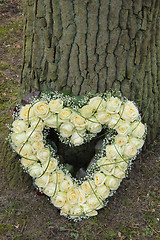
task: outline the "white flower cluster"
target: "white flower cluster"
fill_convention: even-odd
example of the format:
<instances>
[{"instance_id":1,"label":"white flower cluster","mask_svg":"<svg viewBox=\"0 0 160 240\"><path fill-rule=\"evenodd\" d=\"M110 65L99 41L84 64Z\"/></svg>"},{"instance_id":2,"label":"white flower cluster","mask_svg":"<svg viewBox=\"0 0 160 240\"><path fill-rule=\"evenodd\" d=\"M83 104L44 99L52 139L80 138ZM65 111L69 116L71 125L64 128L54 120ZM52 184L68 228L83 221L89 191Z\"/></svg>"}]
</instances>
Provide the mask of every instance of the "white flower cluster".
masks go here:
<instances>
[{"instance_id":1,"label":"white flower cluster","mask_svg":"<svg viewBox=\"0 0 160 240\"><path fill-rule=\"evenodd\" d=\"M15 150L21 157L21 162L23 166L34 179L36 185L45 194L50 197L54 206L61 209L61 215L68 216L74 219L85 217L93 216L97 215L97 210L103 207L105 201L119 186L121 181L126 175L126 171L130 165L131 161L135 158L138 152L142 147L144 143L144 136L146 131L146 127L142 122L137 108L133 102L127 100L124 102L117 97L112 96L108 99L104 99L100 96L90 97L87 103L76 111L69 106L64 106L63 100L59 98L50 100L49 102L41 100L24 106L20 109L18 118L14 121L11 136L13 146ZM73 146L78 146L84 143L84 139L87 133L92 133L96 134L101 132L103 126L107 126L111 129L115 129L117 133L112 144L106 144L103 150L103 154L96 163L95 171L91 174L79 185L70 175L67 171L63 171L59 166L58 157L44 144L43 131L45 126L52 128L57 129L62 138L68 138Z\"/></svg>"}]
</instances>

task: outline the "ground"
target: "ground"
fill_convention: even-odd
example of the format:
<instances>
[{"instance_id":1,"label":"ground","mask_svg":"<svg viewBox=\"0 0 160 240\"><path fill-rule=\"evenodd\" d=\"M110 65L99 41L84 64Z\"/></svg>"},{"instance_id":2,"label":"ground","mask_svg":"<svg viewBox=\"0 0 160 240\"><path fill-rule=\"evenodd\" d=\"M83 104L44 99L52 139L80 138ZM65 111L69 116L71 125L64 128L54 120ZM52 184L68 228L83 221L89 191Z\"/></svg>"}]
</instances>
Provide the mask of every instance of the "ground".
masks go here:
<instances>
[{"instance_id":1,"label":"ground","mask_svg":"<svg viewBox=\"0 0 160 240\"><path fill-rule=\"evenodd\" d=\"M132 167L132 169L115 194L109 201L108 205L104 208L100 210L98 216L79 222L70 221L60 215L57 209L48 201L47 197L38 193L31 184L31 179L21 171L17 173L16 182L12 181L15 176L10 175L14 167L18 165L16 169L20 169L18 159L14 153L11 157L11 161L8 165L6 158L9 151L9 148L5 139L9 131L6 125L12 122L12 110L14 106L19 100L20 71L22 64L23 35L22 32L23 27L22 18L22 4L20 0L0 0L0 18L1 23L0 30L0 43L2 46L0 50L0 120L1 135L0 137L1 151L0 197L1 206L0 209L1 213L0 218L0 239L3 240L13 239L22 240L67 239L92 240L105 239L110 240L114 239L145 240L149 239L154 240L160 239L160 190L159 186L160 166L160 138L157 138L153 144L145 148L139 155Z\"/></svg>"}]
</instances>

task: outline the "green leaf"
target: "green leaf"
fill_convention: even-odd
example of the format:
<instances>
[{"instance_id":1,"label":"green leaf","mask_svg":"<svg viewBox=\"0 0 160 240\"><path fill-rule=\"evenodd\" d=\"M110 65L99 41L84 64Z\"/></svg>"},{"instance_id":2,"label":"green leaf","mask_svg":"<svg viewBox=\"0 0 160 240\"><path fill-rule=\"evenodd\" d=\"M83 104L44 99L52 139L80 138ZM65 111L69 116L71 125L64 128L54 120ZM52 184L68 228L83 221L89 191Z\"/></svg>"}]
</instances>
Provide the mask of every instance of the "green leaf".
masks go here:
<instances>
[{"instance_id":1,"label":"green leaf","mask_svg":"<svg viewBox=\"0 0 160 240\"><path fill-rule=\"evenodd\" d=\"M60 226L60 230L63 231L65 230L65 227Z\"/></svg>"},{"instance_id":2,"label":"green leaf","mask_svg":"<svg viewBox=\"0 0 160 240\"><path fill-rule=\"evenodd\" d=\"M65 166L64 167L72 174L74 173L74 169L73 165L71 165L67 163L63 165Z\"/></svg>"},{"instance_id":3,"label":"green leaf","mask_svg":"<svg viewBox=\"0 0 160 240\"><path fill-rule=\"evenodd\" d=\"M71 92L67 90L63 90L59 92L62 93L64 95L66 95L73 96L72 92Z\"/></svg>"}]
</instances>

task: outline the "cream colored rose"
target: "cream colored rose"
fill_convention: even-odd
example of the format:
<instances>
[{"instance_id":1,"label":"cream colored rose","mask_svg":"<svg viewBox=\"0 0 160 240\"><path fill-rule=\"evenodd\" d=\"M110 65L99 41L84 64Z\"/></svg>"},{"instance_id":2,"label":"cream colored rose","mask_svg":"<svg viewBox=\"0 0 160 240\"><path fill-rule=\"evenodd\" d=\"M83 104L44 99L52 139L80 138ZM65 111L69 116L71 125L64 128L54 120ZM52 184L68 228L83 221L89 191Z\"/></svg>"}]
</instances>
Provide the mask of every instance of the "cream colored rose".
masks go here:
<instances>
[{"instance_id":1,"label":"cream colored rose","mask_svg":"<svg viewBox=\"0 0 160 240\"><path fill-rule=\"evenodd\" d=\"M22 149L20 146L17 150L18 154L19 152L21 156L28 156L33 154L31 153L33 153L31 144L27 142L27 144L26 142Z\"/></svg>"},{"instance_id":2,"label":"cream colored rose","mask_svg":"<svg viewBox=\"0 0 160 240\"><path fill-rule=\"evenodd\" d=\"M44 148L44 144L43 141L34 141L32 144L32 148L33 152L36 152Z\"/></svg>"},{"instance_id":3,"label":"cream colored rose","mask_svg":"<svg viewBox=\"0 0 160 240\"><path fill-rule=\"evenodd\" d=\"M121 169L119 167L115 167L115 169L113 175L118 178L123 179L125 176L125 172Z\"/></svg>"},{"instance_id":4,"label":"cream colored rose","mask_svg":"<svg viewBox=\"0 0 160 240\"><path fill-rule=\"evenodd\" d=\"M107 102L107 104L106 111L110 113L118 113L120 109L121 105L121 103L122 103L120 99L116 97L111 97Z\"/></svg>"},{"instance_id":5,"label":"cream colored rose","mask_svg":"<svg viewBox=\"0 0 160 240\"><path fill-rule=\"evenodd\" d=\"M72 111L68 108L63 108L59 113L59 118L63 120L67 120L71 118L70 117L72 113Z\"/></svg>"},{"instance_id":6,"label":"cream colored rose","mask_svg":"<svg viewBox=\"0 0 160 240\"><path fill-rule=\"evenodd\" d=\"M132 136L139 138L142 138L145 133L146 129L144 124L140 122L136 121L132 123L131 126L131 130L132 128L131 132Z\"/></svg>"},{"instance_id":7,"label":"cream colored rose","mask_svg":"<svg viewBox=\"0 0 160 240\"><path fill-rule=\"evenodd\" d=\"M95 185L100 186L105 182L106 176L102 173L98 171L98 173L97 171L94 175L94 179Z\"/></svg>"},{"instance_id":8,"label":"cream colored rose","mask_svg":"<svg viewBox=\"0 0 160 240\"><path fill-rule=\"evenodd\" d=\"M17 146L21 145L26 141L27 137L26 138L26 133L22 132L23 133L12 133L11 136L12 142Z\"/></svg>"},{"instance_id":9,"label":"cream colored rose","mask_svg":"<svg viewBox=\"0 0 160 240\"><path fill-rule=\"evenodd\" d=\"M75 113L73 113L71 117L71 122L73 123L77 130L81 130L85 128L87 122L85 118Z\"/></svg>"},{"instance_id":10,"label":"cream colored rose","mask_svg":"<svg viewBox=\"0 0 160 240\"><path fill-rule=\"evenodd\" d=\"M86 195L84 191L80 188L79 187L79 192L78 203L79 205L83 205L86 201L86 196L84 195Z\"/></svg>"},{"instance_id":11,"label":"cream colored rose","mask_svg":"<svg viewBox=\"0 0 160 240\"><path fill-rule=\"evenodd\" d=\"M144 144L144 140L142 139L137 138L133 137L129 138L129 143L133 145L138 149L142 148L142 147Z\"/></svg>"},{"instance_id":12,"label":"cream colored rose","mask_svg":"<svg viewBox=\"0 0 160 240\"><path fill-rule=\"evenodd\" d=\"M70 137L73 133L74 125L72 123L68 122L64 123L60 126L60 135L65 138L68 137Z\"/></svg>"},{"instance_id":13,"label":"cream colored rose","mask_svg":"<svg viewBox=\"0 0 160 240\"><path fill-rule=\"evenodd\" d=\"M120 119L120 115L115 113L116 114L111 114L110 121L108 123L109 128L113 128L114 130L115 126L116 128L118 124Z\"/></svg>"},{"instance_id":14,"label":"cream colored rose","mask_svg":"<svg viewBox=\"0 0 160 240\"><path fill-rule=\"evenodd\" d=\"M93 193L94 194L90 194L87 198L86 204L88 205L90 209L95 209L96 211L97 207L98 209L101 204L101 200L97 198L95 194Z\"/></svg>"},{"instance_id":15,"label":"cream colored rose","mask_svg":"<svg viewBox=\"0 0 160 240\"><path fill-rule=\"evenodd\" d=\"M84 209L86 216L91 217L91 216L95 216L99 213L94 209L90 209L92 208L86 204L82 207L84 207Z\"/></svg>"},{"instance_id":16,"label":"cream colored rose","mask_svg":"<svg viewBox=\"0 0 160 240\"><path fill-rule=\"evenodd\" d=\"M106 158L111 159L113 159L120 158L121 152L121 148L117 146L113 145L107 145L106 148Z\"/></svg>"},{"instance_id":17,"label":"cream colored rose","mask_svg":"<svg viewBox=\"0 0 160 240\"><path fill-rule=\"evenodd\" d=\"M139 114L137 107L135 106L133 102L129 101L128 101L123 105L125 106L122 106L120 110L121 118L127 121L128 121L132 122L138 118Z\"/></svg>"},{"instance_id":18,"label":"cream colored rose","mask_svg":"<svg viewBox=\"0 0 160 240\"><path fill-rule=\"evenodd\" d=\"M120 185L121 180L117 178L116 178L113 176L107 176L106 178L105 185L111 189L112 190L117 190Z\"/></svg>"},{"instance_id":19,"label":"cream colored rose","mask_svg":"<svg viewBox=\"0 0 160 240\"><path fill-rule=\"evenodd\" d=\"M106 175L110 175L114 172L115 164L115 160L106 158L107 157L103 157L101 158L97 161L97 165L100 166L100 170Z\"/></svg>"},{"instance_id":20,"label":"cream colored rose","mask_svg":"<svg viewBox=\"0 0 160 240\"><path fill-rule=\"evenodd\" d=\"M137 153L137 149L133 144L129 143L127 143L124 147L123 151L123 155L127 158L131 158L135 157Z\"/></svg>"},{"instance_id":21,"label":"cream colored rose","mask_svg":"<svg viewBox=\"0 0 160 240\"><path fill-rule=\"evenodd\" d=\"M96 119L97 119L100 124L108 124L111 118L111 115L109 113L105 112L99 112L95 114Z\"/></svg>"},{"instance_id":22,"label":"cream colored rose","mask_svg":"<svg viewBox=\"0 0 160 240\"><path fill-rule=\"evenodd\" d=\"M78 202L79 194L79 189L77 188L72 188L74 189L70 189L67 193L67 199L70 204L76 204Z\"/></svg>"},{"instance_id":23,"label":"cream colored rose","mask_svg":"<svg viewBox=\"0 0 160 240\"><path fill-rule=\"evenodd\" d=\"M84 142L83 136L82 138L80 134L77 133L79 132L73 132L73 133L70 139L71 143L75 146L79 146L83 144Z\"/></svg>"},{"instance_id":24,"label":"cream colored rose","mask_svg":"<svg viewBox=\"0 0 160 240\"><path fill-rule=\"evenodd\" d=\"M83 106L83 107L79 109L80 114L84 117L86 118L90 118L91 117L93 113L93 109L90 107L92 106L87 105Z\"/></svg>"},{"instance_id":25,"label":"cream colored rose","mask_svg":"<svg viewBox=\"0 0 160 240\"><path fill-rule=\"evenodd\" d=\"M58 113L62 110L63 106L63 101L60 99L54 99L56 100L51 100L49 103L49 107L51 112L56 113Z\"/></svg>"},{"instance_id":26,"label":"cream colored rose","mask_svg":"<svg viewBox=\"0 0 160 240\"><path fill-rule=\"evenodd\" d=\"M41 162L48 161L50 156L50 150L48 148L44 148L38 151L37 152L37 157Z\"/></svg>"},{"instance_id":27,"label":"cream colored rose","mask_svg":"<svg viewBox=\"0 0 160 240\"><path fill-rule=\"evenodd\" d=\"M97 112L102 111L105 109L107 104L105 100L100 97L94 97L90 99L88 104L90 104L88 105L92 108L93 112Z\"/></svg>"},{"instance_id":28,"label":"cream colored rose","mask_svg":"<svg viewBox=\"0 0 160 240\"><path fill-rule=\"evenodd\" d=\"M27 121L21 120L15 120L12 125L13 127L13 132L17 133L21 133L26 131L28 127L28 125Z\"/></svg>"},{"instance_id":29,"label":"cream colored rose","mask_svg":"<svg viewBox=\"0 0 160 240\"><path fill-rule=\"evenodd\" d=\"M58 192L56 196L51 198L51 202L53 203L55 207L60 208L62 208L66 201L66 193L64 192Z\"/></svg>"},{"instance_id":30,"label":"cream colored rose","mask_svg":"<svg viewBox=\"0 0 160 240\"><path fill-rule=\"evenodd\" d=\"M97 186L96 188L96 192L98 196L99 197L103 199L106 199L109 195L110 191L109 187L108 187L104 184L100 186Z\"/></svg>"},{"instance_id":31,"label":"cream colored rose","mask_svg":"<svg viewBox=\"0 0 160 240\"><path fill-rule=\"evenodd\" d=\"M57 183L57 180L59 184L60 183L64 180L65 175L63 171L61 170L60 170L53 172L50 176L50 181L56 183Z\"/></svg>"},{"instance_id":32,"label":"cream colored rose","mask_svg":"<svg viewBox=\"0 0 160 240\"><path fill-rule=\"evenodd\" d=\"M42 141L43 140L43 136L42 132L35 130L33 130L35 129L31 127L27 129L26 134L27 137L29 141L33 142L36 141L37 142L38 141Z\"/></svg>"},{"instance_id":33,"label":"cream colored rose","mask_svg":"<svg viewBox=\"0 0 160 240\"><path fill-rule=\"evenodd\" d=\"M38 160L35 155L30 155L26 157L29 159L23 158L21 158L21 163L25 168L29 167L34 164L35 164L35 161L39 161ZM33 160L28 160L31 159Z\"/></svg>"},{"instance_id":34,"label":"cream colored rose","mask_svg":"<svg viewBox=\"0 0 160 240\"><path fill-rule=\"evenodd\" d=\"M122 120L120 120L117 125L116 127L115 125L116 131L117 131L119 135L125 136L129 133L130 129L130 125L129 122Z\"/></svg>"},{"instance_id":35,"label":"cream colored rose","mask_svg":"<svg viewBox=\"0 0 160 240\"><path fill-rule=\"evenodd\" d=\"M119 159L115 161L117 162L116 165L117 166L124 171L127 169L128 165L128 161L124 161L123 159Z\"/></svg>"},{"instance_id":36,"label":"cream colored rose","mask_svg":"<svg viewBox=\"0 0 160 240\"><path fill-rule=\"evenodd\" d=\"M50 115L49 117L44 120L45 125L51 128L58 128L63 121L60 119L59 119L58 115Z\"/></svg>"},{"instance_id":37,"label":"cream colored rose","mask_svg":"<svg viewBox=\"0 0 160 240\"><path fill-rule=\"evenodd\" d=\"M71 208L74 207L67 202L66 201L62 208L60 214L61 215L66 216L70 214Z\"/></svg>"},{"instance_id":38,"label":"cream colored rose","mask_svg":"<svg viewBox=\"0 0 160 240\"><path fill-rule=\"evenodd\" d=\"M115 144L119 147L126 145L128 141L128 136L123 136L118 134L117 136L116 134L115 140Z\"/></svg>"},{"instance_id":39,"label":"cream colored rose","mask_svg":"<svg viewBox=\"0 0 160 240\"><path fill-rule=\"evenodd\" d=\"M54 171L57 167L58 163L57 159L53 158L51 158L50 161L49 166L47 161L45 162L43 162L43 166L45 170L47 168L46 172L50 173Z\"/></svg>"},{"instance_id":40,"label":"cream colored rose","mask_svg":"<svg viewBox=\"0 0 160 240\"><path fill-rule=\"evenodd\" d=\"M21 119L26 120L28 119L28 113L29 115L29 120L33 119L35 116L34 111L32 106L31 108L31 104L28 104L24 106L23 105L20 111L20 114L19 115Z\"/></svg>"},{"instance_id":41,"label":"cream colored rose","mask_svg":"<svg viewBox=\"0 0 160 240\"><path fill-rule=\"evenodd\" d=\"M61 191L68 192L73 186L73 182L71 177L69 176L65 176L65 177L62 182L61 181L59 187Z\"/></svg>"},{"instance_id":42,"label":"cream colored rose","mask_svg":"<svg viewBox=\"0 0 160 240\"><path fill-rule=\"evenodd\" d=\"M77 204L71 208L70 213L71 215L75 215L73 216L71 217L73 218L77 218L77 216L79 216L83 214L83 207Z\"/></svg>"},{"instance_id":43,"label":"cream colored rose","mask_svg":"<svg viewBox=\"0 0 160 240\"><path fill-rule=\"evenodd\" d=\"M54 184L56 183L50 182L49 182L45 188L43 190L44 194L45 194L50 197L52 196L56 196L55 195L58 191L58 185Z\"/></svg>"},{"instance_id":44,"label":"cream colored rose","mask_svg":"<svg viewBox=\"0 0 160 240\"><path fill-rule=\"evenodd\" d=\"M47 185L49 181L49 174L48 173L44 173L40 178L36 178L35 180L35 184L39 187L41 188L45 188Z\"/></svg>"},{"instance_id":45,"label":"cream colored rose","mask_svg":"<svg viewBox=\"0 0 160 240\"><path fill-rule=\"evenodd\" d=\"M97 123L97 119L93 117L91 118L87 121L87 126L86 127L89 132L93 133L97 133L101 132L102 128L102 126L98 121Z\"/></svg>"},{"instance_id":46,"label":"cream colored rose","mask_svg":"<svg viewBox=\"0 0 160 240\"><path fill-rule=\"evenodd\" d=\"M87 195L93 192L92 188L95 189L95 186L94 182L91 181L87 182L89 181L84 181L81 185L81 189L83 190L86 195Z\"/></svg>"},{"instance_id":47,"label":"cream colored rose","mask_svg":"<svg viewBox=\"0 0 160 240\"><path fill-rule=\"evenodd\" d=\"M44 122L41 120L40 122L38 117L36 117L36 119L35 117L32 121L31 119L30 125L31 123L31 128L35 129L33 128L35 128L36 131L43 131L44 126Z\"/></svg>"},{"instance_id":48,"label":"cream colored rose","mask_svg":"<svg viewBox=\"0 0 160 240\"><path fill-rule=\"evenodd\" d=\"M36 178L42 175L44 170L43 169L39 163L36 163L34 164L28 168L28 171L31 177L32 176L34 178Z\"/></svg>"},{"instance_id":49,"label":"cream colored rose","mask_svg":"<svg viewBox=\"0 0 160 240\"><path fill-rule=\"evenodd\" d=\"M40 101L36 103L33 107L34 111L36 116L42 118L42 119L47 117L47 116L49 112L49 107L47 102L43 101Z\"/></svg>"}]
</instances>

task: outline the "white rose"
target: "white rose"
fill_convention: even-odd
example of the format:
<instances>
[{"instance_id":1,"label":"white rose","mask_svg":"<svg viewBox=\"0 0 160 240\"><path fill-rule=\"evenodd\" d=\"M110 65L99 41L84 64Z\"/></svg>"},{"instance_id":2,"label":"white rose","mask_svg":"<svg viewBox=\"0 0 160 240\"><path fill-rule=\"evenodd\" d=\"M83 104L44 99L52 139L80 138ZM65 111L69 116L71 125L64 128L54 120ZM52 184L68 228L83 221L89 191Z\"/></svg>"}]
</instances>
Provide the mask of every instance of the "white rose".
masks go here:
<instances>
[{"instance_id":1,"label":"white rose","mask_svg":"<svg viewBox=\"0 0 160 240\"><path fill-rule=\"evenodd\" d=\"M53 172L57 167L58 163L57 159L53 158L51 158L50 161L49 166L47 161L45 162L43 162L43 166L45 170L47 168L46 172L47 171L49 173Z\"/></svg>"},{"instance_id":2,"label":"white rose","mask_svg":"<svg viewBox=\"0 0 160 240\"><path fill-rule=\"evenodd\" d=\"M35 130L33 130L35 129L31 127L27 129L26 134L27 137L29 141L33 142L36 141L37 142L38 141L42 141L43 140L43 136L42 132Z\"/></svg>"},{"instance_id":3,"label":"white rose","mask_svg":"<svg viewBox=\"0 0 160 240\"><path fill-rule=\"evenodd\" d=\"M91 181L87 182L89 181L84 181L81 185L81 189L83 190L86 195L87 195L93 192L92 188L95 189L95 184Z\"/></svg>"},{"instance_id":4,"label":"white rose","mask_svg":"<svg viewBox=\"0 0 160 240\"><path fill-rule=\"evenodd\" d=\"M34 178L36 178L42 175L44 170L39 163L36 163L34 164L28 168L28 171L31 177L32 176Z\"/></svg>"},{"instance_id":5,"label":"white rose","mask_svg":"<svg viewBox=\"0 0 160 240\"><path fill-rule=\"evenodd\" d=\"M90 194L87 198L86 204L88 205L90 209L95 209L95 211L98 207L99 209L100 204L101 206L100 199L98 201L98 198L94 195L96 194Z\"/></svg>"},{"instance_id":6,"label":"white rose","mask_svg":"<svg viewBox=\"0 0 160 240\"><path fill-rule=\"evenodd\" d=\"M119 159L115 161L117 162L116 165L117 166L124 171L127 169L128 165L128 161L124 161L123 159Z\"/></svg>"},{"instance_id":7,"label":"white rose","mask_svg":"<svg viewBox=\"0 0 160 240\"><path fill-rule=\"evenodd\" d=\"M120 115L115 113L116 114L111 114L110 121L109 119L108 126L110 128L115 128L117 125L120 119Z\"/></svg>"},{"instance_id":8,"label":"white rose","mask_svg":"<svg viewBox=\"0 0 160 240\"><path fill-rule=\"evenodd\" d=\"M60 181L60 186L59 187L61 191L68 192L73 186L73 182L71 177L69 176L65 176L65 177L61 183Z\"/></svg>"},{"instance_id":9,"label":"white rose","mask_svg":"<svg viewBox=\"0 0 160 240\"><path fill-rule=\"evenodd\" d=\"M71 117L71 121L77 129L77 130L81 130L85 128L87 122L85 118L75 113L73 113Z\"/></svg>"},{"instance_id":10,"label":"white rose","mask_svg":"<svg viewBox=\"0 0 160 240\"><path fill-rule=\"evenodd\" d=\"M107 104L106 111L110 113L118 113L120 109L121 103L122 103L120 99L116 97L111 97L107 102Z\"/></svg>"},{"instance_id":11,"label":"white rose","mask_svg":"<svg viewBox=\"0 0 160 240\"><path fill-rule=\"evenodd\" d=\"M113 176L107 176L106 178L105 185L111 189L112 190L117 190L120 185L120 181L122 181L120 179L116 178Z\"/></svg>"},{"instance_id":12,"label":"white rose","mask_svg":"<svg viewBox=\"0 0 160 240\"><path fill-rule=\"evenodd\" d=\"M87 121L87 126L86 127L89 132L93 133L97 133L101 132L102 128L102 126L98 121L97 123L97 119L93 117L91 118Z\"/></svg>"},{"instance_id":13,"label":"white rose","mask_svg":"<svg viewBox=\"0 0 160 240\"><path fill-rule=\"evenodd\" d=\"M45 188L46 187L49 181L49 174L48 173L44 173L40 178L36 178L35 180L35 184L39 187L42 188L40 187Z\"/></svg>"},{"instance_id":14,"label":"white rose","mask_svg":"<svg viewBox=\"0 0 160 240\"><path fill-rule=\"evenodd\" d=\"M132 128L131 132L132 136L139 138L142 138L146 130L145 125L143 123L136 121L137 122L133 122L131 125L131 130Z\"/></svg>"},{"instance_id":15,"label":"white rose","mask_svg":"<svg viewBox=\"0 0 160 240\"><path fill-rule=\"evenodd\" d=\"M103 173L107 175L111 175L114 171L115 165L115 161L112 159L108 159L105 157L100 158L97 162L97 165L100 166L100 169Z\"/></svg>"},{"instance_id":16,"label":"white rose","mask_svg":"<svg viewBox=\"0 0 160 240\"><path fill-rule=\"evenodd\" d=\"M125 172L121 169L119 167L115 167L115 169L113 175L118 178L123 179L125 176Z\"/></svg>"},{"instance_id":17,"label":"white rose","mask_svg":"<svg viewBox=\"0 0 160 240\"><path fill-rule=\"evenodd\" d=\"M62 207L60 214L61 215L66 216L70 214L71 208L74 207L67 202L65 202L65 203Z\"/></svg>"},{"instance_id":18,"label":"white rose","mask_svg":"<svg viewBox=\"0 0 160 240\"><path fill-rule=\"evenodd\" d=\"M33 107L34 111L36 116L42 118L42 119L47 117L47 116L49 112L49 107L47 102L43 101L40 101L36 103Z\"/></svg>"},{"instance_id":19,"label":"white rose","mask_svg":"<svg viewBox=\"0 0 160 240\"><path fill-rule=\"evenodd\" d=\"M70 137L72 135L74 127L72 123L68 122L64 123L60 126L60 135L65 138L68 137Z\"/></svg>"},{"instance_id":20,"label":"white rose","mask_svg":"<svg viewBox=\"0 0 160 240\"><path fill-rule=\"evenodd\" d=\"M107 188L107 186L103 184L104 185L98 186L97 185L96 192L97 194L100 198L105 199L109 196L110 190L108 186Z\"/></svg>"},{"instance_id":21,"label":"white rose","mask_svg":"<svg viewBox=\"0 0 160 240\"><path fill-rule=\"evenodd\" d=\"M61 183L63 180L65 176L64 172L61 170L57 170L59 171L53 172L50 176L50 181L56 183L57 183L58 180L58 183Z\"/></svg>"},{"instance_id":22,"label":"white rose","mask_svg":"<svg viewBox=\"0 0 160 240\"><path fill-rule=\"evenodd\" d=\"M92 106L86 105L84 106L80 109L79 110L79 111L83 117L87 118L91 117L93 113L93 109L90 107Z\"/></svg>"},{"instance_id":23,"label":"white rose","mask_svg":"<svg viewBox=\"0 0 160 240\"><path fill-rule=\"evenodd\" d=\"M108 124L110 120L111 116L109 113L105 112L99 112L95 114L95 116L99 123L104 124Z\"/></svg>"},{"instance_id":24,"label":"white rose","mask_svg":"<svg viewBox=\"0 0 160 240\"><path fill-rule=\"evenodd\" d=\"M98 171L98 173L97 171L94 175L94 179L95 185L100 186L103 184L106 178L106 176L102 173Z\"/></svg>"},{"instance_id":25,"label":"white rose","mask_svg":"<svg viewBox=\"0 0 160 240\"><path fill-rule=\"evenodd\" d=\"M23 158L21 158L21 163L25 168L29 167L35 163L35 161L37 161L38 160L35 155L30 155L26 157L29 159ZM31 159L33 160L28 160Z\"/></svg>"},{"instance_id":26,"label":"white rose","mask_svg":"<svg viewBox=\"0 0 160 240\"><path fill-rule=\"evenodd\" d=\"M77 188L76 188L69 190L67 193L67 199L70 204L74 204L78 202L79 194L79 189Z\"/></svg>"},{"instance_id":27,"label":"white rose","mask_svg":"<svg viewBox=\"0 0 160 240\"><path fill-rule=\"evenodd\" d=\"M44 194L45 194L50 197L56 194L58 190L58 186L55 185L57 184L50 182L49 182L45 188L43 190Z\"/></svg>"},{"instance_id":28,"label":"white rose","mask_svg":"<svg viewBox=\"0 0 160 240\"><path fill-rule=\"evenodd\" d=\"M137 107L135 106L133 102L129 101L128 101L123 105L125 106L122 106L120 110L121 118L127 121L128 121L132 122L138 118L139 114Z\"/></svg>"},{"instance_id":29,"label":"white rose","mask_svg":"<svg viewBox=\"0 0 160 240\"><path fill-rule=\"evenodd\" d=\"M63 108L59 113L59 118L63 120L68 120L70 117L72 113L72 111L68 108Z\"/></svg>"},{"instance_id":30,"label":"white rose","mask_svg":"<svg viewBox=\"0 0 160 240\"><path fill-rule=\"evenodd\" d=\"M111 159L113 159L120 158L121 152L121 148L117 146L113 145L107 145L106 148L106 158Z\"/></svg>"},{"instance_id":31,"label":"white rose","mask_svg":"<svg viewBox=\"0 0 160 240\"><path fill-rule=\"evenodd\" d=\"M39 118L33 118L35 119L31 120L30 125L31 123L31 128L35 129L33 128L35 128L36 131L43 131L44 125L43 121L41 121L43 120L39 121Z\"/></svg>"},{"instance_id":32,"label":"white rose","mask_svg":"<svg viewBox=\"0 0 160 240\"><path fill-rule=\"evenodd\" d=\"M64 203L65 205L66 199L66 193L64 192L58 192L57 195L51 198L51 202L53 203L55 207L59 208L63 207Z\"/></svg>"},{"instance_id":33,"label":"white rose","mask_svg":"<svg viewBox=\"0 0 160 240\"><path fill-rule=\"evenodd\" d=\"M84 143L84 139L80 136L81 135L77 133L79 132L73 132L73 133L70 140L73 145L75 146L79 146L83 144Z\"/></svg>"},{"instance_id":34,"label":"white rose","mask_svg":"<svg viewBox=\"0 0 160 240\"><path fill-rule=\"evenodd\" d=\"M103 111L106 107L107 104L105 100L100 97L94 97L90 99L88 105L89 103L89 105L93 110L95 112Z\"/></svg>"},{"instance_id":35,"label":"white rose","mask_svg":"<svg viewBox=\"0 0 160 240\"><path fill-rule=\"evenodd\" d=\"M81 205L85 204L83 203L86 202L86 198L85 195L86 195L84 191L80 188L79 187L79 192L78 203Z\"/></svg>"},{"instance_id":36,"label":"white rose","mask_svg":"<svg viewBox=\"0 0 160 240\"><path fill-rule=\"evenodd\" d=\"M32 144L32 148L33 152L36 152L44 148L44 144L43 141L34 141Z\"/></svg>"},{"instance_id":37,"label":"white rose","mask_svg":"<svg viewBox=\"0 0 160 240\"><path fill-rule=\"evenodd\" d=\"M120 120L117 125L116 127L115 125L116 131L117 131L119 135L125 136L129 133L130 129L130 125L129 122L121 120Z\"/></svg>"},{"instance_id":38,"label":"white rose","mask_svg":"<svg viewBox=\"0 0 160 240\"><path fill-rule=\"evenodd\" d=\"M59 115L50 115L49 117L44 120L44 124L49 127L52 128L58 128L62 122L61 118L60 120L58 116Z\"/></svg>"},{"instance_id":39,"label":"white rose","mask_svg":"<svg viewBox=\"0 0 160 240\"><path fill-rule=\"evenodd\" d=\"M92 208L86 204L83 205L83 206L85 214L87 215L85 216L92 217L90 216L95 216L99 213L94 209L90 209Z\"/></svg>"},{"instance_id":40,"label":"white rose","mask_svg":"<svg viewBox=\"0 0 160 240\"><path fill-rule=\"evenodd\" d=\"M21 156L25 156L32 155L32 153L33 153L31 144L27 142L27 144L26 142L22 149L20 146L17 150L18 150L18 154L19 152Z\"/></svg>"},{"instance_id":41,"label":"white rose","mask_svg":"<svg viewBox=\"0 0 160 240\"><path fill-rule=\"evenodd\" d=\"M61 99L57 99L55 100L51 100L49 103L49 107L51 112L58 113L62 110L63 106L63 101Z\"/></svg>"},{"instance_id":42,"label":"white rose","mask_svg":"<svg viewBox=\"0 0 160 240\"><path fill-rule=\"evenodd\" d=\"M27 121L21 120L15 120L12 125L13 127L13 132L17 133L21 133L26 131L28 127L28 125Z\"/></svg>"},{"instance_id":43,"label":"white rose","mask_svg":"<svg viewBox=\"0 0 160 240\"><path fill-rule=\"evenodd\" d=\"M77 203L75 206L71 208L70 213L72 216L72 218L77 218L77 216L79 216L83 214L83 207L78 205Z\"/></svg>"},{"instance_id":44,"label":"white rose","mask_svg":"<svg viewBox=\"0 0 160 240\"><path fill-rule=\"evenodd\" d=\"M31 104L28 104L24 106L23 105L20 111L20 115L19 113L21 119L27 120L28 118L28 112L29 114L29 120L33 119L35 116L34 111L32 106L31 108Z\"/></svg>"},{"instance_id":45,"label":"white rose","mask_svg":"<svg viewBox=\"0 0 160 240\"><path fill-rule=\"evenodd\" d=\"M27 137L26 138L26 133L22 132L23 133L12 133L11 136L12 142L17 146L21 145L26 141Z\"/></svg>"},{"instance_id":46,"label":"white rose","mask_svg":"<svg viewBox=\"0 0 160 240\"><path fill-rule=\"evenodd\" d=\"M115 144L120 147L126 145L128 141L128 137L126 136L122 136L118 134L117 136L116 134L115 140Z\"/></svg>"},{"instance_id":47,"label":"white rose","mask_svg":"<svg viewBox=\"0 0 160 240\"><path fill-rule=\"evenodd\" d=\"M144 144L144 140L142 139L132 137L130 138L129 139L129 143L133 145L138 149L142 148L142 147Z\"/></svg>"},{"instance_id":48,"label":"white rose","mask_svg":"<svg viewBox=\"0 0 160 240\"><path fill-rule=\"evenodd\" d=\"M127 158L133 158L135 155L136 157L137 151L136 147L132 144L131 143L127 143L124 147L123 151L123 155Z\"/></svg>"},{"instance_id":49,"label":"white rose","mask_svg":"<svg viewBox=\"0 0 160 240\"><path fill-rule=\"evenodd\" d=\"M49 160L50 154L50 150L48 148L44 148L38 151L37 152L37 158L42 162Z\"/></svg>"}]
</instances>

